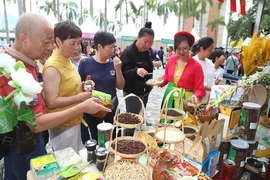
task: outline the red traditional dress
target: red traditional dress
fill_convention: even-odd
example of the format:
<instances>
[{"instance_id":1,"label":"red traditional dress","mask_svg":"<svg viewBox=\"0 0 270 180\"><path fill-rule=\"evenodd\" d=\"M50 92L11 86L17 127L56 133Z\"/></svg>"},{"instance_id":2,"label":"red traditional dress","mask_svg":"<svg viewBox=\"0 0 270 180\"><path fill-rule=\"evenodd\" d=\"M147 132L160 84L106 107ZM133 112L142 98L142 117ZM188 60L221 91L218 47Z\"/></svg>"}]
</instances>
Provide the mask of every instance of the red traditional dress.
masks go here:
<instances>
[{"instance_id":1,"label":"red traditional dress","mask_svg":"<svg viewBox=\"0 0 270 180\"><path fill-rule=\"evenodd\" d=\"M174 56L172 57L171 57L166 67L164 76L163 77L164 81L161 87L166 86L164 85L168 84L164 97L166 97L168 93L174 89L175 88L181 88L182 90L182 94L184 99L189 100L189 99L191 95L188 95L188 97L185 97L185 93L187 96L187 92L192 92L198 99L202 99L205 95L206 93L204 87L204 77L202 68L200 64L195 60L191 57L188 59L186 64L183 70L179 69L181 70L176 69L176 65L177 61L179 58L179 56ZM170 97L170 100L168 104L168 107L173 107L173 97ZM175 84L177 78L179 78L178 82L176 83Z\"/></svg>"}]
</instances>

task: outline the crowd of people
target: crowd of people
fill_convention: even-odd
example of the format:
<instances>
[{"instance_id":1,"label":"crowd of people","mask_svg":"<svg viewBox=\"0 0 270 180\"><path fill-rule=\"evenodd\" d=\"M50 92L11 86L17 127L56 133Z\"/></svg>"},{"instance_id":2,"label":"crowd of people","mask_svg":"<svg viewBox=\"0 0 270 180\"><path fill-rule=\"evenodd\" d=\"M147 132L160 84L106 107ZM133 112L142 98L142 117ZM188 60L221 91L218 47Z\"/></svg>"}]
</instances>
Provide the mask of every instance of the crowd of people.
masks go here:
<instances>
[{"instance_id":1,"label":"crowd of people","mask_svg":"<svg viewBox=\"0 0 270 180\"><path fill-rule=\"evenodd\" d=\"M140 29L136 40L122 51L120 47L116 47L116 40L112 33L101 31L97 32L94 37L94 45L86 47L82 41L82 30L70 20L57 23L54 28L44 17L33 13L25 13L19 18L15 30L16 38L14 43L11 47L7 47L3 53L7 53L17 60L22 61L26 68L43 87L44 93L37 96L37 103L30 106L36 115L35 121L38 125L37 129L28 128L38 134L37 143L34 151L29 154L17 154L15 142L16 135L12 133L0 135L1 153L4 157L5 173L5 180L25 180L27 172L30 168L30 159L47 153L45 147L49 137L53 150L60 150L71 146L75 151L79 151L85 142L90 139L87 127L80 124L83 118L87 123L93 139L97 139L97 125L103 121L112 123L118 101L116 89L123 90L123 95L126 96L132 93L138 96L147 107L148 97L153 87L145 83L152 78L154 69L162 66L165 71L160 87L167 85L164 97L166 97L173 88L180 88L184 99L196 104L207 99L212 86L222 81L224 70L222 66L227 58L225 65L228 73L233 73L240 63L238 59L233 54L227 57L222 48L214 48L214 40L209 37L204 37L195 43L193 35L184 31L177 32L174 36L174 47L169 46L166 53L161 46L158 51L152 48L155 35L151 22L147 22L144 27ZM112 110L101 105L100 100L92 97L91 92L83 92L84 83L90 83L93 89L109 94L112 98ZM135 97L126 99L126 108L128 112L139 113L142 107L139 100ZM8 78L0 77L0 95L5 96L13 90L8 84ZM100 111L107 112L106 116L101 118L93 115ZM124 135L134 135L134 129L124 130ZM176 102L171 96L169 106L174 107ZM6 137L14 140L10 143L5 141ZM89 75L91 76L91 80L85 78Z\"/></svg>"}]
</instances>

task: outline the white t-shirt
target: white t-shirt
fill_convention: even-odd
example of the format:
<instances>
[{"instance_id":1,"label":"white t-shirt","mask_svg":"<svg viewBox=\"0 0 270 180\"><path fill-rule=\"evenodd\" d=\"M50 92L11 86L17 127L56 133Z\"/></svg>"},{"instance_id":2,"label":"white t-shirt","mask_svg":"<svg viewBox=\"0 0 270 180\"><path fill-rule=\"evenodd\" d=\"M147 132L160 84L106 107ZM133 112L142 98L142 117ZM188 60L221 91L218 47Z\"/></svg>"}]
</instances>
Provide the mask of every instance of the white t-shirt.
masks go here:
<instances>
[{"instance_id":1,"label":"white t-shirt","mask_svg":"<svg viewBox=\"0 0 270 180\"><path fill-rule=\"evenodd\" d=\"M203 61L204 60L199 60L199 58L197 55L193 57L196 61L200 63L202 67L204 75L204 86L208 85L211 86L215 85L215 70L214 65L211 60L207 59L207 58Z\"/></svg>"},{"instance_id":2,"label":"white t-shirt","mask_svg":"<svg viewBox=\"0 0 270 180\"><path fill-rule=\"evenodd\" d=\"M215 72L215 80L218 79L222 81L223 80L224 68L223 70L220 66L217 70L216 68L214 72Z\"/></svg>"},{"instance_id":3,"label":"white t-shirt","mask_svg":"<svg viewBox=\"0 0 270 180\"><path fill-rule=\"evenodd\" d=\"M43 68L44 66L40 61L36 61L38 62L36 63L39 68L39 73L42 73L43 72Z\"/></svg>"}]
</instances>

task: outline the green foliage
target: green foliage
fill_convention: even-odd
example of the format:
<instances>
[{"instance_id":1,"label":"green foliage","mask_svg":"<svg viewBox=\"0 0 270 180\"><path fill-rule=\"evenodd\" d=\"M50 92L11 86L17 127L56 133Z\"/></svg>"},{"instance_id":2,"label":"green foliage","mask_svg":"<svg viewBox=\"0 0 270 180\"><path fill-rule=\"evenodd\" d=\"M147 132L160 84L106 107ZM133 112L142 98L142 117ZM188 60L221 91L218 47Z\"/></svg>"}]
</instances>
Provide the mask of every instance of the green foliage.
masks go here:
<instances>
[{"instance_id":1,"label":"green foliage","mask_svg":"<svg viewBox=\"0 0 270 180\"><path fill-rule=\"evenodd\" d=\"M238 41L241 39L245 39L250 36L248 35L249 27L249 26L251 22L255 22L256 15L258 3L258 1L253 1L253 3L252 7L248 10L246 15L245 16L241 16L239 15L237 20L233 20L230 18L227 26L228 32L228 34L231 39L231 41ZM263 10L263 14L261 22L260 31L261 32L265 34L270 34L270 0L266 0L264 9Z\"/></svg>"},{"instance_id":2,"label":"green foliage","mask_svg":"<svg viewBox=\"0 0 270 180\"><path fill-rule=\"evenodd\" d=\"M6 133L12 131L14 126L16 126L18 122L17 118L14 115L14 111L13 106L14 104L12 100L4 100L4 98L2 97L0 97L0 134Z\"/></svg>"},{"instance_id":3,"label":"green foliage","mask_svg":"<svg viewBox=\"0 0 270 180\"><path fill-rule=\"evenodd\" d=\"M35 115L33 111L27 106L25 102L22 102L19 109L14 108L14 99L12 98L5 99L2 97L0 97L0 134L6 133L12 131L14 126L18 125L18 121L22 121L26 122L32 126L33 128L37 128L38 126L33 120L35 117Z\"/></svg>"},{"instance_id":4,"label":"green foliage","mask_svg":"<svg viewBox=\"0 0 270 180\"><path fill-rule=\"evenodd\" d=\"M214 31L217 27L219 25L224 25L222 26L226 25L224 21L224 17L222 16L218 16L214 15L214 19L206 24L208 25L206 26L210 26L211 30Z\"/></svg>"}]
</instances>

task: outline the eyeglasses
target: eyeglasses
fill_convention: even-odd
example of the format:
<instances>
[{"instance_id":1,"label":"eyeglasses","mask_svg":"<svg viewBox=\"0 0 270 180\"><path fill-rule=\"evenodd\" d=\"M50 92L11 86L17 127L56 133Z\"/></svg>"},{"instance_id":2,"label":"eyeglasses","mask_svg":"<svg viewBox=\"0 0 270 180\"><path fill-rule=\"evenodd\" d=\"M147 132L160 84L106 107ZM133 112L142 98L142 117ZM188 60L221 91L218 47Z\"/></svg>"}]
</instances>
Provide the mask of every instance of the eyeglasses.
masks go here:
<instances>
[{"instance_id":1,"label":"eyeglasses","mask_svg":"<svg viewBox=\"0 0 270 180\"><path fill-rule=\"evenodd\" d=\"M180 51L185 52L189 52L189 47L185 46L187 47L177 48L176 51L178 52L182 52Z\"/></svg>"}]
</instances>

